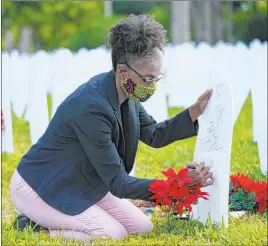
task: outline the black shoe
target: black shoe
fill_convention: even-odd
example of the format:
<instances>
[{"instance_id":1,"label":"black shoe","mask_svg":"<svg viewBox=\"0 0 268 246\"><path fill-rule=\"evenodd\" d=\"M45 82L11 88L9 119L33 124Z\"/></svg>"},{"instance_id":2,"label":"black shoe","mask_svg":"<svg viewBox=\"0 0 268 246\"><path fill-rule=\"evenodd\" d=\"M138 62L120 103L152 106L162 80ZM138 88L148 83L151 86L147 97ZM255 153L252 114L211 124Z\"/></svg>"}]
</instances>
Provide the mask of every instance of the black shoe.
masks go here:
<instances>
[{"instance_id":1,"label":"black shoe","mask_svg":"<svg viewBox=\"0 0 268 246\"><path fill-rule=\"evenodd\" d=\"M13 226L15 229L23 231L25 228L30 227L35 232L39 232L41 230L47 230L47 229L40 226L36 223L30 220L29 218L22 214L18 215L13 225Z\"/></svg>"}]
</instances>

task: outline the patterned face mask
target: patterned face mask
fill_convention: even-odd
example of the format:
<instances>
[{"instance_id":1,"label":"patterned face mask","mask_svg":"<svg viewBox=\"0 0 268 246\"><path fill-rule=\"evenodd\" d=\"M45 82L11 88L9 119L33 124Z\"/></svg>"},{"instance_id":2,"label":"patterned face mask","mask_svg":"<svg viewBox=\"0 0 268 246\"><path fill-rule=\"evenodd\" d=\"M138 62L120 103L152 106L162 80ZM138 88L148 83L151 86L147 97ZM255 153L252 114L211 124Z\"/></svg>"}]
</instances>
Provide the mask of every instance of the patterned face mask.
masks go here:
<instances>
[{"instance_id":1,"label":"patterned face mask","mask_svg":"<svg viewBox=\"0 0 268 246\"><path fill-rule=\"evenodd\" d=\"M124 91L129 98L137 102L144 102L148 100L154 93L156 89L156 83L154 83L154 87L147 87L136 84L131 78L129 78L125 81L121 80L121 85Z\"/></svg>"}]
</instances>

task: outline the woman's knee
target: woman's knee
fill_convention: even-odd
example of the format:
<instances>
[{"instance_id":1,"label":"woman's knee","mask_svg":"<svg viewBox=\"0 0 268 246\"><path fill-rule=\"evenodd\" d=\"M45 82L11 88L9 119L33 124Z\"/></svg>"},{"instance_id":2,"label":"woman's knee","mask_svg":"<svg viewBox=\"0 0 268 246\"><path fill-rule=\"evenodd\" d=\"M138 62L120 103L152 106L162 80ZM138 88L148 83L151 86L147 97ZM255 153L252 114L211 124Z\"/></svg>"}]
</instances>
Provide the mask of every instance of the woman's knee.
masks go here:
<instances>
[{"instance_id":1,"label":"woman's knee","mask_svg":"<svg viewBox=\"0 0 268 246\"><path fill-rule=\"evenodd\" d=\"M120 240L124 239L127 235L128 234L125 228L121 225L116 225L118 226L113 226L109 228L106 232L107 236L108 236L115 240Z\"/></svg>"},{"instance_id":2,"label":"woman's knee","mask_svg":"<svg viewBox=\"0 0 268 246\"><path fill-rule=\"evenodd\" d=\"M144 217L136 222L135 227L130 228L130 229L129 233L134 234L142 234L147 233L153 230L153 225L149 218L147 216L145 217Z\"/></svg>"},{"instance_id":3,"label":"woman's knee","mask_svg":"<svg viewBox=\"0 0 268 246\"><path fill-rule=\"evenodd\" d=\"M153 225L149 218L148 219L143 221L144 222L139 225L140 231L139 233L147 233L153 230Z\"/></svg>"}]
</instances>

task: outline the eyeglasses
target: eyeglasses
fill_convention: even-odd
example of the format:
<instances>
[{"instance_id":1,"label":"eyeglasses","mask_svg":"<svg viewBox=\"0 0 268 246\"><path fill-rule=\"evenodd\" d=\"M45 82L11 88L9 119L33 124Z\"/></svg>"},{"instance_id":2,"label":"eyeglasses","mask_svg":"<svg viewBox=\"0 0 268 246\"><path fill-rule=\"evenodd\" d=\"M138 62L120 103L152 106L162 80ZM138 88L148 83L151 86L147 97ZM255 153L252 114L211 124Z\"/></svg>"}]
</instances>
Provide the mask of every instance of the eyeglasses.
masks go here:
<instances>
[{"instance_id":1,"label":"eyeglasses","mask_svg":"<svg viewBox=\"0 0 268 246\"><path fill-rule=\"evenodd\" d=\"M159 80L163 78L163 73L159 73L161 74L157 77L151 78L147 78L143 76L140 74L129 65L126 63L125 63L126 65L138 75L139 75L140 78L147 84L155 83L159 81Z\"/></svg>"}]
</instances>

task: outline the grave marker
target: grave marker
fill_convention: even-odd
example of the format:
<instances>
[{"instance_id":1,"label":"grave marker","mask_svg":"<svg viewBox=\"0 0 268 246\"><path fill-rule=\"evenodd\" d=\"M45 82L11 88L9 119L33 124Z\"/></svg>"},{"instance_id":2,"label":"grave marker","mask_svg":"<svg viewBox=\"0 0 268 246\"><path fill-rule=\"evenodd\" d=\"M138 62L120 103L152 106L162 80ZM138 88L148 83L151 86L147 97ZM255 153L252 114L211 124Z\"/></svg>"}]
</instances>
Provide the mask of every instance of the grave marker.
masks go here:
<instances>
[{"instance_id":1,"label":"grave marker","mask_svg":"<svg viewBox=\"0 0 268 246\"><path fill-rule=\"evenodd\" d=\"M251 76L252 87L251 85L252 99L252 103L253 137L253 141L256 141L258 146L258 150L261 169L263 174L267 174L267 46L263 45L258 42L253 42L251 46L251 59L252 61Z\"/></svg>"},{"instance_id":2,"label":"grave marker","mask_svg":"<svg viewBox=\"0 0 268 246\"><path fill-rule=\"evenodd\" d=\"M5 126L5 128L2 132L2 152L10 153L14 153L13 136L12 122L11 107L11 85L10 87L12 69L11 66L10 61L11 63L8 53L4 52L3 51L2 58L2 87L3 91L2 96L2 108Z\"/></svg>"},{"instance_id":3,"label":"grave marker","mask_svg":"<svg viewBox=\"0 0 268 246\"><path fill-rule=\"evenodd\" d=\"M46 60L46 54L41 53L37 53L31 58L30 63L29 89L29 101L27 111L27 118L29 122L30 130L30 134L31 144L35 144L38 140L44 133L49 123L48 113L47 96L47 85L48 75L46 72L46 66L45 68Z\"/></svg>"},{"instance_id":4,"label":"grave marker","mask_svg":"<svg viewBox=\"0 0 268 246\"><path fill-rule=\"evenodd\" d=\"M248 96L249 95L251 86L249 73L252 68L250 67L252 67L249 62L249 51L245 44L239 41L236 45L231 48L230 55L229 53L230 59L229 64L230 64L228 73L230 74L231 83L233 91L234 101L234 110L233 125L234 125Z\"/></svg>"},{"instance_id":5,"label":"grave marker","mask_svg":"<svg viewBox=\"0 0 268 246\"><path fill-rule=\"evenodd\" d=\"M10 57L11 79L10 83L11 85L10 89L11 89L10 93L11 97L12 108L14 112L17 117L22 117L28 104L28 92L29 70L29 60L30 60L27 54L21 54L21 55L16 51L18 50L13 50L11 53Z\"/></svg>"},{"instance_id":6,"label":"grave marker","mask_svg":"<svg viewBox=\"0 0 268 246\"><path fill-rule=\"evenodd\" d=\"M230 169L231 151L233 127L233 98L230 84L226 80L217 82L213 87L213 93L205 110L199 121L200 126L195 149L194 161L201 162L205 162L206 166L210 166L215 178L215 183L211 186L203 188L203 191L209 192L210 196L209 201L201 199L194 208L192 214L192 218L196 219L205 224L210 213L211 222L216 223L222 223L222 217L224 220L224 225L228 228L228 208L229 186L229 177Z\"/></svg>"}]
</instances>

